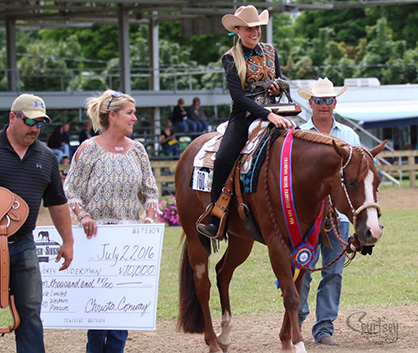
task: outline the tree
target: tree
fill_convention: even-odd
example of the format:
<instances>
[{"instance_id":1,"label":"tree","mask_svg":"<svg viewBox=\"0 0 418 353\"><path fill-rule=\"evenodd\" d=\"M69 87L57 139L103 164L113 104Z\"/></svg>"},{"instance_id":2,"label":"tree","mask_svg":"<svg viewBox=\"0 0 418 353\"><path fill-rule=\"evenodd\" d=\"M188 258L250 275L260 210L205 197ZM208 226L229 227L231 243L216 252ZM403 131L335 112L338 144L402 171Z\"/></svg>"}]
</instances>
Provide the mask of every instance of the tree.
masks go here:
<instances>
[{"instance_id":1,"label":"tree","mask_svg":"<svg viewBox=\"0 0 418 353\"><path fill-rule=\"evenodd\" d=\"M414 54L415 50L410 49L406 58L406 41L402 40L394 41L392 37L392 31L386 19L381 17L375 25L367 28L367 32L369 40L366 49L366 53L360 62L360 64L355 74L358 77L378 77L383 84L396 83L409 83L411 79L416 83L416 76L414 79L413 74L416 70L411 61L415 56ZM406 63L405 58L408 60Z\"/></svg>"},{"instance_id":2,"label":"tree","mask_svg":"<svg viewBox=\"0 0 418 353\"><path fill-rule=\"evenodd\" d=\"M332 39L338 42L344 42L353 45L357 45L359 39L365 37L366 33L365 29L367 25L372 25L375 21L376 13L366 14L365 8L357 8L353 9L332 10L310 11L303 12L295 21L295 30L297 35L311 39L318 37L320 27L321 28L331 28L336 35Z\"/></svg>"},{"instance_id":3,"label":"tree","mask_svg":"<svg viewBox=\"0 0 418 353\"><path fill-rule=\"evenodd\" d=\"M407 48L415 48L418 38L417 24L418 22L418 4L402 4L402 5L375 7L366 8L366 12L367 16L372 17L376 20L381 17L387 18L388 25L393 29L393 40L405 40L406 42Z\"/></svg>"}]
</instances>

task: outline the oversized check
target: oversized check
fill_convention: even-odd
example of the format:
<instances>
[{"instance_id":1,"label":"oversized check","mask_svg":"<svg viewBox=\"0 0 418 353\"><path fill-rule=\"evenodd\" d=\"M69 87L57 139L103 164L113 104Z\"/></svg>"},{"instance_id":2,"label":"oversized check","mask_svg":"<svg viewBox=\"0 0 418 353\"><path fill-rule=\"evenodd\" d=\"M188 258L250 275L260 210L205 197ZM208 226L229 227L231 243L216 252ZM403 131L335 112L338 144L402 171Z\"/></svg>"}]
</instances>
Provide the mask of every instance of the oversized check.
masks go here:
<instances>
[{"instance_id":1,"label":"oversized check","mask_svg":"<svg viewBox=\"0 0 418 353\"><path fill-rule=\"evenodd\" d=\"M74 258L69 268L63 271L59 271L60 264L54 262L62 241L56 229L51 226L35 228L34 234L42 279L43 297L41 316L45 328L64 329L116 329L139 330L155 330L160 266L164 229L164 224L127 224L98 226L98 236L88 240L80 226L73 226L74 244Z\"/></svg>"}]
</instances>

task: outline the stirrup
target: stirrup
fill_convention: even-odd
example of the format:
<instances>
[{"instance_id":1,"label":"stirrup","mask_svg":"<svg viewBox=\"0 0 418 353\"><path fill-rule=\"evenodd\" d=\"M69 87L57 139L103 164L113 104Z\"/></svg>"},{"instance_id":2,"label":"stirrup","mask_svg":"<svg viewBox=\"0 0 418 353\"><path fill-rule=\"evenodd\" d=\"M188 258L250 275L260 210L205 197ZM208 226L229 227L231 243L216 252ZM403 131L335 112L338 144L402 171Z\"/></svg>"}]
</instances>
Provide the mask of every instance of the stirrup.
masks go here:
<instances>
[{"instance_id":1,"label":"stirrup","mask_svg":"<svg viewBox=\"0 0 418 353\"><path fill-rule=\"evenodd\" d=\"M196 230L203 235L212 239L220 239L224 238L226 224L229 211L228 207L220 206L217 201L216 203L210 203L207 207L202 215L198 219L196 222ZM209 234L208 232L204 233L198 228L201 228L203 224L203 220L210 215L212 215L219 218L219 223L216 235Z\"/></svg>"}]
</instances>

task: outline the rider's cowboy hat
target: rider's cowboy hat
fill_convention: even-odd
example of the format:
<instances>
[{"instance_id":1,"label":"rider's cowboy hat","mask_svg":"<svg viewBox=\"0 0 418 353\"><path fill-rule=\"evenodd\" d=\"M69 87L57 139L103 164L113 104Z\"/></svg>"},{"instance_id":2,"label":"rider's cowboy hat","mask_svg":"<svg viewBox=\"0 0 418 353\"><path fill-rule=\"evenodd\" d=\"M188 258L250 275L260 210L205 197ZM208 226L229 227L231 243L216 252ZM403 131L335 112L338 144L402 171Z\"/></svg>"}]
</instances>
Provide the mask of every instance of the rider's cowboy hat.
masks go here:
<instances>
[{"instance_id":1,"label":"rider's cowboy hat","mask_svg":"<svg viewBox=\"0 0 418 353\"><path fill-rule=\"evenodd\" d=\"M233 32L235 27L241 26L252 27L262 25L267 25L269 21L269 12L266 10L262 11L259 16L257 10L252 4L247 6L241 6L235 11L234 15L228 14L223 16L222 23L226 30Z\"/></svg>"},{"instance_id":2,"label":"rider's cowboy hat","mask_svg":"<svg viewBox=\"0 0 418 353\"><path fill-rule=\"evenodd\" d=\"M303 98L307 100L311 99L311 97L338 97L346 91L347 87L342 87L337 94L335 93L334 86L332 82L326 77L324 78L319 78L313 85L311 90L304 88L300 88L297 93Z\"/></svg>"}]
</instances>

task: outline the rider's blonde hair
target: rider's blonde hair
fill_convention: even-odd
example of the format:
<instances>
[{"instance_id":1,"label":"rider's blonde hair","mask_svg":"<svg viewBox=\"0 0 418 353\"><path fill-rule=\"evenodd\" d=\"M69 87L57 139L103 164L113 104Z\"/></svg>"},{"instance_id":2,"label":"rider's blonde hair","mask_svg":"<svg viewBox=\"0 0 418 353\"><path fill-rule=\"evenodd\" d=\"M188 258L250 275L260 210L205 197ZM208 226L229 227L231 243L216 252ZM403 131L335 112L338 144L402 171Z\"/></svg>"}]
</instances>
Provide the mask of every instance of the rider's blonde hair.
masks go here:
<instances>
[{"instance_id":1,"label":"rider's blonde hair","mask_svg":"<svg viewBox=\"0 0 418 353\"><path fill-rule=\"evenodd\" d=\"M234 59L238 75L240 79L242 88L244 89L245 85L246 75L247 68L246 63L244 56L241 39L239 38L234 46L225 53L231 55Z\"/></svg>"}]
</instances>

